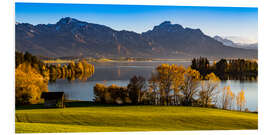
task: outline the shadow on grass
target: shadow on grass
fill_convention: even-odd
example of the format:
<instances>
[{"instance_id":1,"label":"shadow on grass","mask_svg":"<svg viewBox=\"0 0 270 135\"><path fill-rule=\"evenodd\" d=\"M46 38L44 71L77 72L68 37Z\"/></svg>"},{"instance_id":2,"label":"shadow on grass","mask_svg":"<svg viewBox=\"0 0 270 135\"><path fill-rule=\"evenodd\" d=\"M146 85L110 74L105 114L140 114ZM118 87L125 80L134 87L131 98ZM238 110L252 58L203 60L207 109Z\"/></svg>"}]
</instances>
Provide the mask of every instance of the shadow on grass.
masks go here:
<instances>
[{"instance_id":1,"label":"shadow on grass","mask_svg":"<svg viewBox=\"0 0 270 135\"><path fill-rule=\"evenodd\" d=\"M24 105L16 106L15 109L18 110L22 110L35 109L45 109L46 107L42 104L34 104L30 105Z\"/></svg>"},{"instance_id":2,"label":"shadow on grass","mask_svg":"<svg viewBox=\"0 0 270 135\"><path fill-rule=\"evenodd\" d=\"M96 103L89 101L65 101L65 107L93 107L113 107L130 106L138 106L136 105L126 105L110 104L104 104ZM15 109L18 110L23 110L40 109L54 109L58 107L52 108L54 107L47 108L49 107L44 106L44 104L34 104L30 105L26 105L16 106ZM148 105L144 105L142 106L146 106ZM58 108L61 109L63 108Z\"/></svg>"},{"instance_id":3,"label":"shadow on grass","mask_svg":"<svg viewBox=\"0 0 270 135\"><path fill-rule=\"evenodd\" d=\"M66 108L73 107L118 107L135 106L156 106L165 107L167 106L153 105L144 105L142 104L134 105L128 104L130 105L124 104L125 105L113 104L103 104L97 103L90 101L65 101L65 103L64 103ZM31 105L26 105L20 106L16 106L16 110L24 110L41 109L53 109L57 108L56 106L55 108L51 107L49 108L44 106L44 104L33 104ZM245 112L248 113L254 113L258 114L258 112L256 111L252 112ZM229 111L239 112L240 111L234 110L226 110ZM212 108L212 109L216 109L223 110L223 109L216 108ZM65 109L63 108L58 108L61 109ZM178 106L173 106L176 107ZM199 108L201 108L200 106Z\"/></svg>"}]
</instances>

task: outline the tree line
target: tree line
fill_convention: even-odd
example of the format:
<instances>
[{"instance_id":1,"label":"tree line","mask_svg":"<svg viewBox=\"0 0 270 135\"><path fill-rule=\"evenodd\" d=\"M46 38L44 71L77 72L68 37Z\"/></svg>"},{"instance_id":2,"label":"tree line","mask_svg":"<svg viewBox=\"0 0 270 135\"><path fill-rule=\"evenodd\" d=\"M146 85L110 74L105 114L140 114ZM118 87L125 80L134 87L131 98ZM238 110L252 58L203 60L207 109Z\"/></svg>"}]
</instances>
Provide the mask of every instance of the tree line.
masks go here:
<instances>
[{"instance_id":1,"label":"tree line","mask_svg":"<svg viewBox=\"0 0 270 135\"><path fill-rule=\"evenodd\" d=\"M80 79L85 80L92 76L94 72L94 66L88 63L84 60L77 62L72 62L68 64L64 64L60 65L60 64L55 65L51 64L45 64L35 56L34 56L27 52L23 53L15 51L15 65L16 69L15 72L15 77L16 105L33 104L42 102L40 97L42 92L48 91L48 82L51 81L53 82L57 79L66 79L71 80Z\"/></svg>"},{"instance_id":2,"label":"tree line","mask_svg":"<svg viewBox=\"0 0 270 135\"><path fill-rule=\"evenodd\" d=\"M47 69L49 70L50 77L50 81L53 82L54 82L58 79L66 79L70 81L77 79L84 80L86 80L92 76L94 72L94 66L86 61L85 60L81 60L81 61L75 63L73 61L68 64L62 64L64 65L59 64L55 65L51 64L52 65L47 65Z\"/></svg>"},{"instance_id":3,"label":"tree line","mask_svg":"<svg viewBox=\"0 0 270 135\"><path fill-rule=\"evenodd\" d=\"M135 76L130 79L129 84L125 87L121 87L114 84L110 86L107 86L103 84L97 84L94 86L95 102L105 104L131 104L136 105L140 104L151 105L172 105L191 106L212 107L216 107L224 109L237 109L241 111L244 110L246 101L245 100L244 91L235 94L231 91L230 87L225 87L222 89L218 89L219 84L220 80L214 73L210 73L202 77L199 71L193 69L189 67L185 68L182 66L163 64L156 68L155 72L151 76L149 80L147 80L140 76Z\"/></svg>"},{"instance_id":4,"label":"tree line","mask_svg":"<svg viewBox=\"0 0 270 135\"><path fill-rule=\"evenodd\" d=\"M94 65L90 64L85 60L83 59L77 62L71 61L70 63L64 64L46 64L36 57L27 52L23 53L19 52L16 51L15 56L16 69L20 64L26 63L30 64L33 68L37 70L41 75L45 77L49 77L49 81L53 82L58 79L64 79L73 80L78 79L85 80L92 76L94 72Z\"/></svg>"},{"instance_id":5,"label":"tree line","mask_svg":"<svg viewBox=\"0 0 270 135\"><path fill-rule=\"evenodd\" d=\"M202 76L204 76L212 72L216 74L221 80L230 80L228 79L237 80L257 80L258 70L258 65L256 61L241 59L233 59L225 60L227 59L222 59L217 62L215 60L211 65L208 59L203 57L199 57L201 58L193 58L191 66L191 68L196 70L199 71Z\"/></svg>"}]
</instances>

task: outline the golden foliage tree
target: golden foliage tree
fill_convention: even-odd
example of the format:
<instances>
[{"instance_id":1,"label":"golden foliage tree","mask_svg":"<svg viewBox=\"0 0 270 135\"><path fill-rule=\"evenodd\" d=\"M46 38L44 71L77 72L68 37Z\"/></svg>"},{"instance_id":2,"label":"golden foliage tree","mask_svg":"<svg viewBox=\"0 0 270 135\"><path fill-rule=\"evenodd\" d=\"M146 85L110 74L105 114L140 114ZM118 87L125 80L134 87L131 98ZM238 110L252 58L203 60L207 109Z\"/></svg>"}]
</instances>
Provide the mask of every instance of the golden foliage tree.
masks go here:
<instances>
[{"instance_id":1,"label":"golden foliage tree","mask_svg":"<svg viewBox=\"0 0 270 135\"><path fill-rule=\"evenodd\" d=\"M230 86L226 86L222 89L221 102L221 108L224 109L231 109L229 110L233 109L233 105L235 97L235 95L231 90Z\"/></svg>"},{"instance_id":2,"label":"golden foliage tree","mask_svg":"<svg viewBox=\"0 0 270 135\"><path fill-rule=\"evenodd\" d=\"M22 63L24 64L20 64L16 69L15 74L15 87L16 95L15 93L16 99L16 104L34 104L42 102L40 97L42 92L48 91L48 80L49 78L44 77L35 69L28 63Z\"/></svg>"},{"instance_id":3,"label":"golden foliage tree","mask_svg":"<svg viewBox=\"0 0 270 135\"><path fill-rule=\"evenodd\" d=\"M172 85L173 75L172 77L173 72L172 72L169 64L163 64L161 65L156 68L159 88L160 92L160 98L161 96L160 101L161 105L166 105L164 104L168 105L169 101L169 93L171 89Z\"/></svg>"},{"instance_id":4,"label":"golden foliage tree","mask_svg":"<svg viewBox=\"0 0 270 135\"><path fill-rule=\"evenodd\" d=\"M237 95L236 100L237 106L240 111L244 111L243 110L246 104L245 94L244 90L241 90Z\"/></svg>"},{"instance_id":5,"label":"golden foliage tree","mask_svg":"<svg viewBox=\"0 0 270 135\"><path fill-rule=\"evenodd\" d=\"M195 70L190 67L187 69L186 70L184 74L184 80L182 88L181 86L181 91L180 91L182 95L182 104L186 106L191 106L193 102L194 98L194 96L198 93L199 89L198 89L200 82L201 79L200 74L197 70Z\"/></svg>"},{"instance_id":6,"label":"golden foliage tree","mask_svg":"<svg viewBox=\"0 0 270 135\"><path fill-rule=\"evenodd\" d=\"M179 95L181 88L180 90L181 86L185 85L184 84L184 74L186 69L181 65L181 66L172 65L172 67L171 68L173 73L172 76L173 80L172 78L172 87L174 94L174 103L175 105L180 104L180 98L179 100L180 93Z\"/></svg>"},{"instance_id":7,"label":"golden foliage tree","mask_svg":"<svg viewBox=\"0 0 270 135\"><path fill-rule=\"evenodd\" d=\"M157 73L156 77L157 77L156 81L158 82L159 92L161 98L160 99L160 103L163 105L167 105L170 103L169 98L169 93L172 91L170 90L174 90L174 96L176 97L180 91L179 88L183 83L184 79L184 75L185 69L183 66L179 66L172 64L173 65L166 64L162 64L156 68Z\"/></svg>"},{"instance_id":8,"label":"golden foliage tree","mask_svg":"<svg viewBox=\"0 0 270 135\"><path fill-rule=\"evenodd\" d=\"M93 75L94 71L94 67L93 65L88 63L86 60L81 60L83 61L79 61L76 66L77 66L77 72L80 73L78 77L80 80L86 80Z\"/></svg>"}]
</instances>

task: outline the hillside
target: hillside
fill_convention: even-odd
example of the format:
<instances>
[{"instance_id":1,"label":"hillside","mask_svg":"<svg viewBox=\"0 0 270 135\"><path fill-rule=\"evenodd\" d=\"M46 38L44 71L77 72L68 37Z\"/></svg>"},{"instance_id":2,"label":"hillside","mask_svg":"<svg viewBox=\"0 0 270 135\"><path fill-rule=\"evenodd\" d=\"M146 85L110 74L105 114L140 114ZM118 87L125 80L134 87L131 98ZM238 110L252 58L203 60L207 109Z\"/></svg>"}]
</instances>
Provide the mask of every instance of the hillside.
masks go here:
<instances>
[{"instance_id":1,"label":"hillside","mask_svg":"<svg viewBox=\"0 0 270 135\"><path fill-rule=\"evenodd\" d=\"M135 32L123 30L122 31L118 31L103 25L90 23L77 20L77 19L67 17L61 19L55 24L44 24L34 25L26 23L16 23L16 50L25 52L26 51L38 56L61 57L79 56L84 57L105 57L109 58L122 57L133 57L156 58L192 58L198 56L215 57L228 57L257 58L257 51L225 46L220 42L206 35L199 29L184 28L183 26L166 21L154 27L153 29L141 34Z\"/></svg>"},{"instance_id":2,"label":"hillside","mask_svg":"<svg viewBox=\"0 0 270 135\"><path fill-rule=\"evenodd\" d=\"M222 45L238 48L249 49L258 50L258 43L249 44L245 43L246 44L240 43L236 43L231 40L229 40L229 39L218 36L214 36L213 38L222 43L224 44Z\"/></svg>"}]
</instances>

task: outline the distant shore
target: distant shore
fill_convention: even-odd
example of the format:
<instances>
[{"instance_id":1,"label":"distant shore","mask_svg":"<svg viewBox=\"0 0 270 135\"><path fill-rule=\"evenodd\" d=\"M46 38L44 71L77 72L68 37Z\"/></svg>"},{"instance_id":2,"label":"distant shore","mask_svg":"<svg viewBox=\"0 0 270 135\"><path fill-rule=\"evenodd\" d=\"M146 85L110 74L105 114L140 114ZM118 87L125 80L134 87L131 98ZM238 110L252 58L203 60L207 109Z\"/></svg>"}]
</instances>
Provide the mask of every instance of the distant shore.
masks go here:
<instances>
[{"instance_id":1,"label":"distant shore","mask_svg":"<svg viewBox=\"0 0 270 135\"><path fill-rule=\"evenodd\" d=\"M101 63L114 62L151 62L166 61L171 62L175 61L180 62L189 62L193 59L174 59L152 58L126 58L120 59L104 58L84 58L86 61L91 62ZM42 60L44 63L49 64L63 64L73 62L79 61L81 59L53 59L49 60ZM216 61L220 59L209 59L210 62ZM256 59L247 59L253 61L259 61ZM232 59L234 58L229 58Z\"/></svg>"}]
</instances>

